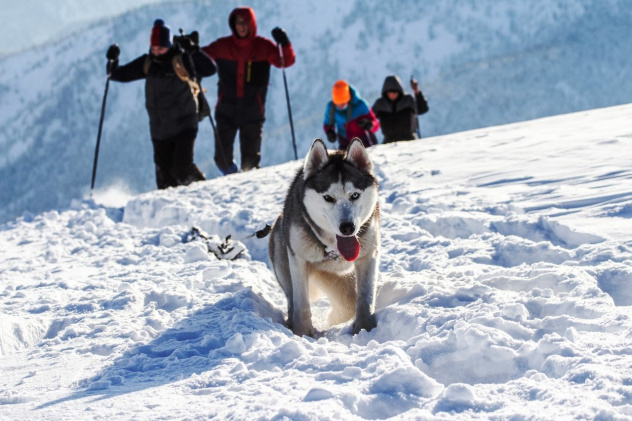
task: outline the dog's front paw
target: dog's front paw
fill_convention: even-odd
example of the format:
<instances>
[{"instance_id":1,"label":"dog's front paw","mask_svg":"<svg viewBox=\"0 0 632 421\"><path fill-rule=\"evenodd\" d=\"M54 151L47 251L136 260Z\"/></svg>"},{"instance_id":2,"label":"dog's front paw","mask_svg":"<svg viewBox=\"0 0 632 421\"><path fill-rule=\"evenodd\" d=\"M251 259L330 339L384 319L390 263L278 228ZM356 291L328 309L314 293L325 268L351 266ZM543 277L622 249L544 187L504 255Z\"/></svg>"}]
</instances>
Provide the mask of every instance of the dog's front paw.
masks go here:
<instances>
[{"instance_id":1,"label":"dog's front paw","mask_svg":"<svg viewBox=\"0 0 632 421\"><path fill-rule=\"evenodd\" d=\"M374 314L370 314L370 315L362 317L357 317L354 323L353 332L354 330L354 335L359 333L363 329L368 332L377 326L377 322Z\"/></svg>"},{"instance_id":2,"label":"dog's front paw","mask_svg":"<svg viewBox=\"0 0 632 421\"><path fill-rule=\"evenodd\" d=\"M311 327L300 327L292 328L293 333L298 336L300 337L305 336L313 337L314 335L314 331L313 327L309 326Z\"/></svg>"},{"instance_id":3,"label":"dog's front paw","mask_svg":"<svg viewBox=\"0 0 632 421\"><path fill-rule=\"evenodd\" d=\"M314 331L313 326L311 322L311 318L309 319L305 318L301 318L301 320L297 320L297 318L295 318L293 323L291 329L295 335L302 337L302 336L306 336L313 337L314 335Z\"/></svg>"}]
</instances>

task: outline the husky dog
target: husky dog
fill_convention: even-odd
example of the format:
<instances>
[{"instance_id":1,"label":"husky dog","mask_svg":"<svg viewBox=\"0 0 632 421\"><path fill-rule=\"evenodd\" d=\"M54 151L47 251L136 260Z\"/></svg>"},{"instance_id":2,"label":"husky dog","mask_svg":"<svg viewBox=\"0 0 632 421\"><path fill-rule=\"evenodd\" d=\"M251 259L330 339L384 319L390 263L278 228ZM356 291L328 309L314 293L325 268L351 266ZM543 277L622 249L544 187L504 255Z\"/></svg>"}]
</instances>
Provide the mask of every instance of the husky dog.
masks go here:
<instances>
[{"instance_id":1,"label":"husky dog","mask_svg":"<svg viewBox=\"0 0 632 421\"><path fill-rule=\"evenodd\" d=\"M288 326L298 336L314 334L309 300L319 289L327 295L332 307L328 320L330 326L350 320L355 314L354 335L362 329L369 331L376 326L374 311L375 292L378 273L380 236L377 181L373 173L373 165L361 141L355 137L346 151L328 151L321 138L314 141L302 167L291 184L285 202L283 211L274 224L269 244L269 256L276 278L286 294L288 305Z\"/></svg>"}]
</instances>

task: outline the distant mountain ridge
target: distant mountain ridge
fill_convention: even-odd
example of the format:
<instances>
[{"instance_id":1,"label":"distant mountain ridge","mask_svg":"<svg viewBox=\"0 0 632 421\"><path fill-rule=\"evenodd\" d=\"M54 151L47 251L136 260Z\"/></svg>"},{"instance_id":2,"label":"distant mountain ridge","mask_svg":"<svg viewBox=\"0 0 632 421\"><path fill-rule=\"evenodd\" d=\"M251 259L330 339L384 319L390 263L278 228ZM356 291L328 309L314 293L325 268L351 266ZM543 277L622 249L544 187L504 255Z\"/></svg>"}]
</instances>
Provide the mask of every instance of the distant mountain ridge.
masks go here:
<instances>
[{"instance_id":1,"label":"distant mountain ridge","mask_svg":"<svg viewBox=\"0 0 632 421\"><path fill-rule=\"evenodd\" d=\"M398 73L405 81L414 72L429 103L431 111L420 119L424 137L631 102L632 47L631 8L626 0L529 1L510 6L489 0L468 2L449 0L434 4L406 0L397 2L337 2L329 0L311 3L271 1L253 1L260 35L268 37L273 26L284 27L297 52L297 64L286 70L299 152L302 158L314 138L322 135L321 122L333 82L341 77L350 81L371 104L379 96L384 76ZM240 3L207 1L150 5L111 19L105 19L59 42L0 60L0 223L24 213L68 206L72 199L85 196L88 192L102 96L105 84L105 52L109 44L119 42L122 64L145 52L151 24L156 17L163 17L175 33L181 27L186 31L199 30L203 45L229 33L227 16ZM125 84L111 83L97 173L97 189L116 184L127 186L134 193L155 189L152 154L144 102L144 82ZM261 164L267 166L294 159L281 71L275 68L271 75ZM202 122L196 148L196 161L209 178L219 175L212 161L213 149L209 122ZM216 99L216 76L203 81L212 104Z\"/></svg>"}]
</instances>

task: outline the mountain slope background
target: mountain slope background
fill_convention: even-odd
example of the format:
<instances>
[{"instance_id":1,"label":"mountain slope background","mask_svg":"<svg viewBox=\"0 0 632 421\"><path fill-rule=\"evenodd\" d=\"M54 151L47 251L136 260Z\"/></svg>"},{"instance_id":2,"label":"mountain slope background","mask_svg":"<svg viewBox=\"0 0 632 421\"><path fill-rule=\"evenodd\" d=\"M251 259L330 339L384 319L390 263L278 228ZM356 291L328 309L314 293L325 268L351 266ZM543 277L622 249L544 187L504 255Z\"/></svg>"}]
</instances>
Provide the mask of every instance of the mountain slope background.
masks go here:
<instances>
[{"instance_id":1,"label":"mountain slope background","mask_svg":"<svg viewBox=\"0 0 632 421\"><path fill-rule=\"evenodd\" d=\"M22 0L18 2L2 1L2 14L5 33L3 45L0 45L0 57L22 52L35 46L58 40L75 32L84 30L89 27L94 20L111 17L115 17L126 12L148 4L154 4L170 0L109 0L105 2L96 2L88 0L59 0L54 2L38 0Z\"/></svg>"},{"instance_id":2,"label":"mountain slope background","mask_svg":"<svg viewBox=\"0 0 632 421\"><path fill-rule=\"evenodd\" d=\"M419 118L425 137L576 111L632 102L632 85L627 82L632 69L629 59L632 51L629 2L621 0L530 1L511 5L485 0L467 2L452 0L438 3L398 2L346 2L341 4L329 0L316 3L269 1L251 1L257 16L259 34L268 37L272 28L279 25L287 31L297 53L297 63L286 71L289 86L299 158L303 156L314 138L320 136L324 108L334 81L342 77L352 83L371 104L379 96L384 76L398 73L405 81L414 72L430 105L430 113ZM149 30L155 17L163 17L175 33L180 26L186 31L199 30L202 45L229 33L227 18L231 10L242 3L206 1L151 4L99 22L60 41L0 59L0 220L6 221L28 212L68 206L72 200L88 195L101 103L106 78L104 53L111 42L120 44L122 64L147 51ZM144 83L110 84L97 176L97 196L112 187L124 192L136 193L155 189L152 153L144 102ZM272 70L262 153L262 165L268 166L294 159L281 70ZM195 159L209 178L219 176L212 160L213 149L210 123L200 125ZM216 76L204 81L210 103L216 101Z\"/></svg>"}]
</instances>

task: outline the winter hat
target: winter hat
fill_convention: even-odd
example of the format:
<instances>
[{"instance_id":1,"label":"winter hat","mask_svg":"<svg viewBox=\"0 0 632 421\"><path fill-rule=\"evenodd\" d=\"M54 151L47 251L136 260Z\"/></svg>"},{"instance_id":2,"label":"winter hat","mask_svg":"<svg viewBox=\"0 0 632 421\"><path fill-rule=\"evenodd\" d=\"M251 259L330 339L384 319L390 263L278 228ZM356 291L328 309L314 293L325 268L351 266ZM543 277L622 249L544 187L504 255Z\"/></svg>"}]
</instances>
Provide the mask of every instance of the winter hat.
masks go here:
<instances>
[{"instance_id":1,"label":"winter hat","mask_svg":"<svg viewBox=\"0 0 632 421\"><path fill-rule=\"evenodd\" d=\"M162 19L155 19L151 34L150 43L151 46L172 47L170 28L166 25Z\"/></svg>"},{"instance_id":2,"label":"winter hat","mask_svg":"<svg viewBox=\"0 0 632 421\"><path fill-rule=\"evenodd\" d=\"M334 85L332 91L332 100L335 105L342 105L348 103L351 99L349 85L346 81L342 80L338 80Z\"/></svg>"}]
</instances>

